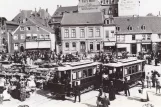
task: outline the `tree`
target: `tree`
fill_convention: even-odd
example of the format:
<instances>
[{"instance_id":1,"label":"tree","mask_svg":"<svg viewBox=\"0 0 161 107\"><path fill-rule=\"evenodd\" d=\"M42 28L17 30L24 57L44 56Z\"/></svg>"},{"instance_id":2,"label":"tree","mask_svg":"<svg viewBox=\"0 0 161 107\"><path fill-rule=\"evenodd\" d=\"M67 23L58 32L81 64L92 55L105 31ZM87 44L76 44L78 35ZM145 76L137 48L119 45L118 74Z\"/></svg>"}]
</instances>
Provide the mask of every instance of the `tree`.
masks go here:
<instances>
[{"instance_id":1,"label":"tree","mask_svg":"<svg viewBox=\"0 0 161 107\"><path fill-rule=\"evenodd\" d=\"M155 16L151 13L148 13L147 16Z\"/></svg>"}]
</instances>

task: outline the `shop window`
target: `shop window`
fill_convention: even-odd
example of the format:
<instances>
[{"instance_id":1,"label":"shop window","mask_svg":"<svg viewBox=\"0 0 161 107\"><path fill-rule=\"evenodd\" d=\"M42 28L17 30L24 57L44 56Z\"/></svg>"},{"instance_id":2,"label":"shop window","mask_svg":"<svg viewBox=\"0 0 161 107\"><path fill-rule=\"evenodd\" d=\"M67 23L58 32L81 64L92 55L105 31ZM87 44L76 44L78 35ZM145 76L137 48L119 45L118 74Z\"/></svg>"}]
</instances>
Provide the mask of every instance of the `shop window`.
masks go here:
<instances>
[{"instance_id":1,"label":"shop window","mask_svg":"<svg viewBox=\"0 0 161 107\"><path fill-rule=\"evenodd\" d=\"M92 69L88 69L88 76L92 76L92 73L93 75Z\"/></svg>"}]
</instances>

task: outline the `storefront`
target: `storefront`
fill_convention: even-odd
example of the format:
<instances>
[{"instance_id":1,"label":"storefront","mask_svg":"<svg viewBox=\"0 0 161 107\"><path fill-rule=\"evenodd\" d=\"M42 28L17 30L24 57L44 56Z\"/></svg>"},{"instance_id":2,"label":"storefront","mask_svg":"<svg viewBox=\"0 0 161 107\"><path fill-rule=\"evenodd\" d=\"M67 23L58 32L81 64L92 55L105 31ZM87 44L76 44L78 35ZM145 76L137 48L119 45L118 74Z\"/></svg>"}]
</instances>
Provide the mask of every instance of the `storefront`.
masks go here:
<instances>
[{"instance_id":1,"label":"storefront","mask_svg":"<svg viewBox=\"0 0 161 107\"><path fill-rule=\"evenodd\" d=\"M104 42L104 47L103 47L105 52L112 52L116 50L116 46L115 42Z\"/></svg>"}]
</instances>

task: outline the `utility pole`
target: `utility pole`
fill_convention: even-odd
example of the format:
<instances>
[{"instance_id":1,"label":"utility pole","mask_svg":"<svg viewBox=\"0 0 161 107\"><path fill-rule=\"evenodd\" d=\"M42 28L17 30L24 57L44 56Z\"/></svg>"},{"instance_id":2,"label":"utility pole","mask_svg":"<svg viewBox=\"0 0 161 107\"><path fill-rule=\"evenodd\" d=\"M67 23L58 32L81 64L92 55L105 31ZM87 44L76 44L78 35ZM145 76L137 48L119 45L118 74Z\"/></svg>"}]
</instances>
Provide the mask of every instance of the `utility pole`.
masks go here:
<instances>
[{"instance_id":1,"label":"utility pole","mask_svg":"<svg viewBox=\"0 0 161 107\"><path fill-rule=\"evenodd\" d=\"M116 50L116 59L118 59L118 54L117 41L117 30L115 34L116 38L116 42L115 44Z\"/></svg>"}]
</instances>

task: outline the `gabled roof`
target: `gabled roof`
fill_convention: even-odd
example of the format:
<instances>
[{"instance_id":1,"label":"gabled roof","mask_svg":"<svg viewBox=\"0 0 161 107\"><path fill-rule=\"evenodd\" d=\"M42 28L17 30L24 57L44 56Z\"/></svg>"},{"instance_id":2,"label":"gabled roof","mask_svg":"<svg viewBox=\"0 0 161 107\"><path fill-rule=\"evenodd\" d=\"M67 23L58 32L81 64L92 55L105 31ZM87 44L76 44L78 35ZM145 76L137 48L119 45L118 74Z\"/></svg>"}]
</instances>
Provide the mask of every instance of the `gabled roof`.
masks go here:
<instances>
[{"instance_id":1,"label":"gabled roof","mask_svg":"<svg viewBox=\"0 0 161 107\"><path fill-rule=\"evenodd\" d=\"M13 21L18 23L19 21L23 21L24 18L26 18L30 17L31 13L32 15L32 10L22 10L20 13L15 16L12 20Z\"/></svg>"},{"instance_id":2,"label":"gabled roof","mask_svg":"<svg viewBox=\"0 0 161 107\"><path fill-rule=\"evenodd\" d=\"M121 34L137 33L161 33L161 17L153 16L148 17L150 16L146 17L116 17L114 18L114 22L116 26L116 27L120 27L120 30L116 33ZM130 26L132 27L132 30L128 30L129 25ZM145 29L142 29L142 26L145 26Z\"/></svg>"},{"instance_id":3,"label":"gabled roof","mask_svg":"<svg viewBox=\"0 0 161 107\"><path fill-rule=\"evenodd\" d=\"M74 13L72 12L78 12L78 6L68 6L66 7L61 7L57 8L57 9L53 15L52 17L59 17L63 16L63 13L72 13L70 12Z\"/></svg>"},{"instance_id":4,"label":"gabled roof","mask_svg":"<svg viewBox=\"0 0 161 107\"><path fill-rule=\"evenodd\" d=\"M64 14L63 18L61 22L61 25L80 25L89 24L87 25L96 24L103 24L104 20L103 22L103 14L100 12L96 12L94 13L68 13Z\"/></svg>"}]
</instances>

